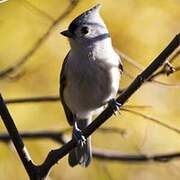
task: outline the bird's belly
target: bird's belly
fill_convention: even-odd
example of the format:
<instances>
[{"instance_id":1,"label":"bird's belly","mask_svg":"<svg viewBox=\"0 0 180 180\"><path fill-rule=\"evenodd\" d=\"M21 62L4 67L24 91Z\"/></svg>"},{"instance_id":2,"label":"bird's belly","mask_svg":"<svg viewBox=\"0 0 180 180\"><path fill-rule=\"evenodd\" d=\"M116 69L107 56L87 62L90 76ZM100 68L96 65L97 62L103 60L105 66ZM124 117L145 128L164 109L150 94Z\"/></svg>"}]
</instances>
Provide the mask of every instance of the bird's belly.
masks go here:
<instances>
[{"instance_id":1,"label":"bird's belly","mask_svg":"<svg viewBox=\"0 0 180 180\"><path fill-rule=\"evenodd\" d=\"M109 99L114 98L117 92L119 84L119 71L117 68L113 68L95 67L88 67L84 72L80 71L74 73L73 76L76 77L74 81L68 84L67 85L65 92L65 100L68 106L74 114L87 114L99 108L106 103Z\"/></svg>"}]
</instances>

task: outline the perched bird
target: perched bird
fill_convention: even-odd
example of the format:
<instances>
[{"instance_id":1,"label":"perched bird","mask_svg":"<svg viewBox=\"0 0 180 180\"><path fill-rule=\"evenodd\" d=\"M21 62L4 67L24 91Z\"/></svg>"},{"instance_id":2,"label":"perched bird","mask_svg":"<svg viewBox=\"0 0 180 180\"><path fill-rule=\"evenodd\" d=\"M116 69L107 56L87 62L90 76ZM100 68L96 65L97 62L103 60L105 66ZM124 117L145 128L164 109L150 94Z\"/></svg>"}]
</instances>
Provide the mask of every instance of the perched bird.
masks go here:
<instances>
[{"instance_id":1,"label":"perched bird","mask_svg":"<svg viewBox=\"0 0 180 180\"><path fill-rule=\"evenodd\" d=\"M92 157L91 142L90 136L86 141L81 130L85 128L91 122L93 115L96 115L107 103L116 111L119 105L115 100L119 85L120 76L122 71L122 64L120 58L113 48L109 32L99 13L100 5L98 4L75 18L70 24L67 30L61 32L62 35L67 37L69 41L71 49L65 58L60 75L60 95L62 103L68 122L73 128L72 138L78 141L78 145L69 154L69 164L73 167L78 164L82 165L83 167L87 167L90 163Z\"/></svg>"}]
</instances>

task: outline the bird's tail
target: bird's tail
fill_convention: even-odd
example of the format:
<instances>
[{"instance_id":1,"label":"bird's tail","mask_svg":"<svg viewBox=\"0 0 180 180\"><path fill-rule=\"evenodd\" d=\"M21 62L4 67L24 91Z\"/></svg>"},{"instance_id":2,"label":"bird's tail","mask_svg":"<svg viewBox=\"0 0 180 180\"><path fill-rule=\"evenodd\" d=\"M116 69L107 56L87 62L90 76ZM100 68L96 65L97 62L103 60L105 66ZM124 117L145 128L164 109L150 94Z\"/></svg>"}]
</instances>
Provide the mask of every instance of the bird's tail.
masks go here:
<instances>
[{"instance_id":1,"label":"bird's tail","mask_svg":"<svg viewBox=\"0 0 180 180\"><path fill-rule=\"evenodd\" d=\"M83 144L78 144L69 154L69 163L71 167L73 167L77 165L78 164L79 164L84 167L87 167L90 163L92 158L91 141L91 137L88 137L88 138L84 144L82 145ZM82 130L86 127L87 127L91 120L87 119L82 119L84 120L77 120L77 124L79 129ZM72 135L73 137L73 134Z\"/></svg>"}]
</instances>

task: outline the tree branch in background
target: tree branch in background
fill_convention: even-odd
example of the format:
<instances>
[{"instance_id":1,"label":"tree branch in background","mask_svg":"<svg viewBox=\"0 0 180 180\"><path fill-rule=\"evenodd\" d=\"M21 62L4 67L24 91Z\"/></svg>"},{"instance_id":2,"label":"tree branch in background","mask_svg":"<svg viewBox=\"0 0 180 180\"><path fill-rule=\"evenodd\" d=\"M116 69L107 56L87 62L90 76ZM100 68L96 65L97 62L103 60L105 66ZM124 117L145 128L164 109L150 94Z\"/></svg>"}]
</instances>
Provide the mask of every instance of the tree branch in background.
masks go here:
<instances>
[{"instance_id":1,"label":"tree branch in background","mask_svg":"<svg viewBox=\"0 0 180 180\"><path fill-rule=\"evenodd\" d=\"M60 97L58 96L44 96L42 97L37 97L23 98L19 98L15 99L17 98L10 99L6 99L5 102L7 105L10 104L14 104L29 103L34 103L49 102L58 102L60 101Z\"/></svg>"},{"instance_id":2,"label":"tree branch in background","mask_svg":"<svg viewBox=\"0 0 180 180\"><path fill-rule=\"evenodd\" d=\"M93 148L93 157L99 159L99 160L118 161L130 162L134 162L138 161L139 162L150 161L152 160L162 162L171 160L174 158L180 158L180 153L176 153L162 154L147 156L149 155L132 155L121 153L116 151L100 149ZM56 142L56 143L63 144L67 143L65 136L66 131L68 131L71 129L65 129L67 130L57 131L52 131L30 132L20 133L21 137L26 140L35 140L50 139ZM0 140L3 142L7 143L11 141L11 137L6 133L2 133L1 135L0 133ZM107 128L107 130L113 130ZM113 132L116 133L116 130Z\"/></svg>"},{"instance_id":3,"label":"tree branch in background","mask_svg":"<svg viewBox=\"0 0 180 180\"><path fill-rule=\"evenodd\" d=\"M29 51L22 57L18 60L17 59L17 63L1 71L0 72L0 79L7 77L10 74L16 71L27 62L30 57L36 52L47 39L52 31L58 24L61 21L68 15L69 15L74 8L75 8L79 1L80 0L69 0L69 4L67 8L65 10L56 20L54 20L52 24L48 29L42 36L42 37L37 40L37 41Z\"/></svg>"},{"instance_id":4,"label":"tree branch in background","mask_svg":"<svg viewBox=\"0 0 180 180\"><path fill-rule=\"evenodd\" d=\"M29 132L21 132L20 135L23 139L30 140L28 139L33 140L46 139L50 139L62 144L65 144L67 141L65 137L66 133L71 132L71 128L67 128L59 131L51 130L43 131L39 131L33 132L35 131ZM111 128L103 127L99 127L101 128L97 129L97 132L102 133L111 133L118 134L122 136L124 136L126 134L126 130L124 129L112 127ZM0 141L7 143L9 143L11 140L11 138L9 134L5 133L0 133Z\"/></svg>"}]
</instances>

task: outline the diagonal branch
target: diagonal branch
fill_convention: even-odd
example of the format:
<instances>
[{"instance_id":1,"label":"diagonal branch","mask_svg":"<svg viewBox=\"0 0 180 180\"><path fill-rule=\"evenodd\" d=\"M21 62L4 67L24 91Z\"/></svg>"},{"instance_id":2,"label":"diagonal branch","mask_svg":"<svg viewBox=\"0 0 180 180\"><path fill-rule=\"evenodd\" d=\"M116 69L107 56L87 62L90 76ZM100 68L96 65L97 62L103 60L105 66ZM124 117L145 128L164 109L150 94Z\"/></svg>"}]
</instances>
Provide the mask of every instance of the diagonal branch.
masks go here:
<instances>
[{"instance_id":1,"label":"diagonal branch","mask_svg":"<svg viewBox=\"0 0 180 180\"><path fill-rule=\"evenodd\" d=\"M137 77L121 95L115 100L122 105L128 100L135 91L139 89L146 80L161 66L171 54L179 46L180 40L180 34L178 34L162 52L143 72L139 75ZM70 151L77 145L77 142L73 139L72 139L62 147L58 149L50 151L50 152L42 165L39 166L42 176L46 176L53 165L55 164L64 156ZM83 130L83 133L86 138L92 134L95 130L103 124L106 120L112 116L113 112L113 110L109 107L107 107L90 125Z\"/></svg>"}]
</instances>

